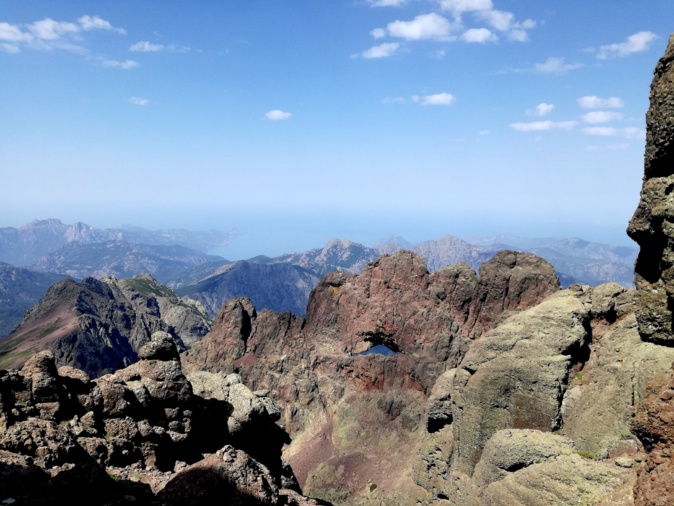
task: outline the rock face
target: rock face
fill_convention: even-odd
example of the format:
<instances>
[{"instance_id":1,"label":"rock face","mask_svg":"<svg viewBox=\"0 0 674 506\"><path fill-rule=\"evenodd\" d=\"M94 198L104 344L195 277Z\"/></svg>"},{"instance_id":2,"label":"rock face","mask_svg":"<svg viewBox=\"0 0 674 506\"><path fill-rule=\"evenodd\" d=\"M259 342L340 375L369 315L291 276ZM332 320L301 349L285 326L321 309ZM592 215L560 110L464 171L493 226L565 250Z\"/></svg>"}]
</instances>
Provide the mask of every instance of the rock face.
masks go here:
<instances>
[{"instance_id":1,"label":"rock face","mask_svg":"<svg viewBox=\"0 0 674 506\"><path fill-rule=\"evenodd\" d=\"M671 192L674 187L674 144L674 70L671 65L674 60L674 34L670 39L665 53L656 66L650 92L650 107L647 114L647 140L643 184L640 201L628 228L628 233L641 247L635 268L635 282L639 296L637 314L639 332L642 338L671 346L674 339L672 312L674 300L674 203ZM632 424L632 429L639 438L648 453L646 461L640 468L635 491L635 505L670 505L674 499L671 479L674 468L674 405L674 374L670 373L653 379L648 386L648 395L643 398Z\"/></svg>"},{"instance_id":2,"label":"rock face","mask_svg":"<svg viewBox=\"0 0 674 506\"><path fill-rule=\"evenodd\" d=\"M551 265L527 253L501 252L481 268L479 277L466 263L429 273L422 256L403 250L368 264L359 275L336 272L328 274L311 293L306 320L288 313L258 312L247 298L229 300L215 318L213 330L184 354L186 368L201 392L211 390L201 371L236 372L251 389L267 391L282 408L281 421L294 439L285 453L301 484L312 494L342 504L377 504L380 499L404 504L424 498L427 493L410 479L414 462L390 460L391 451L415 453L428 424L438 431L452 420L444 413L451 404L442 388L433 388L437 378L460 362L473 339L512 314L518 313L559 290L559 281ZM393 355L360 354L380 344L393 351ZM429 394L438 405L433 414L425 415L425 407Z\"/></svg>"},{"instance_id":3,"label":"rock face","mask_svg":"<svg viewBox=\"0 0 674 506\"><path fill-rule=\"evenodd\" d=\"M647 141L644 162L644 176L640 201L627 229L628 235L639 244L640 250L635 267L635 284L640 297L637 319L639 323L639 332L645 340L671 341L674 337L672 326L672 309L674 301L674 201L671 194L674 184L674 152L671 147L674 134L674 68L671 64L674 59L674 41L670 38L667 50L656 66L650 92L650 107L646 115Z\"/></svg>"},{"instance_id":4,"label":"rock face","mask_svg":"<svg viewBox=\"0 0 674 506\"><path fill-rule=\"evenodd\" d=\"M147 276L122 283L111 277L100 280L86 278L81 284L69 279L63 279L52 286L40 302L28 311L20 324L10 336L0 342L0 367L19 367L36 351L48 349L54 353L58 365L69 365L82 369L92 376L97 376L114 371L137 360L140 347L149 341L152 333L156 331L166 331L172 334L183 350L185 346L180 337L182 333L189 344L209 331L210 323L205 314L201 313L197 305L191 305L181 301L172 293L156 293L157 282ZM134 286L146 292L137 291Z\"/></svg>"},{"instance_id":5,"label":"rock face","mask_svg":"<svg viewBox=\"0 0 674 506\"><path fill-rule=\"evenodd\" d=\"M133 502L148 504L233 504L318 504L300 496L296 480L290 469L281 458L281 446L288 442L288 436L276 422L279 413L269 398L251 393L236 376L224 378L219 393L223 400L195 395L191 384L182 372L178 350L172 336L158 331L139 351L140 361L115 373L92 380L82 371L67 366L57 369L53 353L45 350L31 357L21 370L0 371L0 496L22 504L119 504Z\"/></svg>"}]
</instances>

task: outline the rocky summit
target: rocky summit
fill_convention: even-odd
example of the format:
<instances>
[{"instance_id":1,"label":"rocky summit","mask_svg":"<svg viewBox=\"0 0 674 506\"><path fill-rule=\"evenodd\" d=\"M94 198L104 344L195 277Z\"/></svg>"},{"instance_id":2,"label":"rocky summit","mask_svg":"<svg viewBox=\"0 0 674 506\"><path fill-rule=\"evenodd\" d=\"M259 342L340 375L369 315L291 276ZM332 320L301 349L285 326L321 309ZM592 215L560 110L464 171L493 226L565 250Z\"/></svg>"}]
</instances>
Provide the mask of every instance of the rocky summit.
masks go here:
<instances>
[{"instance_id":1,"label":"rocky summit","mask_svg":"<svg viewBox=\"0 0 674 506\"><path fill-rule=\"evenodd\" d=\"M531 506L544 505L674 505L674 370L672 315L674 230L669 194L674 183L674 99L674 36L655 70L648 113L645 171L641 200L627 230L641 247L635 270L635 290L611 282L594 287L577 283L563 289L552 265L534 254L503 250L475 270L465 262L431 271L421 255L405 250L383 255L365 265L359 273L329 272L311 292L305 317L256 308L248 298L227 299L204 336L165 318L173 296L148 276L123 283L113 279L64 280L54 285L7 342L25 356L12 359L11 368L0 372L0 501L6 504L53 504L58 501L79 504L270 504Z\"/></svg>"}]
</instances>

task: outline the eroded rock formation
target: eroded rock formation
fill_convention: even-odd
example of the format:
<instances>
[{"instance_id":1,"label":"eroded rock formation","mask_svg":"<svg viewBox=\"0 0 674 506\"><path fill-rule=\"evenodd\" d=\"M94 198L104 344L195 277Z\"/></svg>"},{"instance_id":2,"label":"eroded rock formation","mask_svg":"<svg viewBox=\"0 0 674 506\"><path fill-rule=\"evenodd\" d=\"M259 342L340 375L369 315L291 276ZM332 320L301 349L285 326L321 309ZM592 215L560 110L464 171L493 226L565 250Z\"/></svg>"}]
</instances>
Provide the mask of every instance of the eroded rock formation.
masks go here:
<instances>
[{"instance_id":1,"label":"eroded rock formation","mask_svg":"<svg viewBox=\"0 0 674 506\"><path fill-rule=\"evenodd\" d=\"M182 372L179 354L172 336L164 332L156 332L150 341L139 349L139 361L129 367L93 380L83 371L68 366L57 369L53 353L49 351L38 352L20 370L1 371L0 380L0 498L21 504L124 504L134 502L142 504L270 504L319 504L300 495L295 476L281 456L281 449L289 440L286 432L276 423L279 413L270 399L249 391L235 374L222 378L217 391L220 399L195 395L191 384Z\"/></svg>"},{"instance_id":2,"label":"eroded rock formation","mask_svg":"<svg viewBox=\"0 0 674 506\"><path fill-rule=\"evenodd\" d=\"M422 256L405 250L382 257L367 265L359 275L336 272L328 274L311 293L306 320L288 313L280 314L262 310L259 314L247 299L230 299L216 316L213 331L185 354L186 367L195 384L202 371L237 372L251 389L267 391L282 408L281 421L294 439L285 454L305 489L341 504L386 500L404 504L427 494L410 479L412 460L402 463L389 457L392 451L416 453L429 424L435 431L452 420L441 413L443 406L433 415L426 416L426 404L438 377L458 364L473 340L508 316L535 305L549 295L559 291L559 282L552 265L530 254L503 251L481 267L479 276L466 263L429 273ZM379 344L387 347L393 355L361 354ZM442 394L436 387L433 400L442 403Z\"/></svg>"}]
</instances>

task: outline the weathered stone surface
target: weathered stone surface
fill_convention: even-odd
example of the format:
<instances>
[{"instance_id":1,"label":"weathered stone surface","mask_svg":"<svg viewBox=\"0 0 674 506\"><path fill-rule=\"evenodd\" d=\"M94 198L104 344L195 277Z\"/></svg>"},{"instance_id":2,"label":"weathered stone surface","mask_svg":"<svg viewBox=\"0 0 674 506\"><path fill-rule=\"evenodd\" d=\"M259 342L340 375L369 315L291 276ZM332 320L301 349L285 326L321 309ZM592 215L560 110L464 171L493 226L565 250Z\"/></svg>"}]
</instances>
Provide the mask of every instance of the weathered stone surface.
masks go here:
<instances>
[{"instance_id":1,"label":"weathered stone surface","mask_svg":"<svg viewBox=\"0 0 674 506\"><path fill-rule=\"evenodd\" d=\"M575 454L565 455L526 467L516 472L511 473L502 479L492 483L484 489L481 499L481 504L499 506L566 506L570 504L585 504L626 505L631 504L631 471L607 463L594 461Z\"/></svg>"},{"instance_id":2,"label":"weathered stone surface","mask_svg":"<svg viewBox=\"0 0 674 506\"><path fill-rule=\"evenodd\" d=\"M473 483L478 487L483 489L492 483L503 479L510 474L532 465L541 463L564 455L573 454L574 444L570 439L547 432L527 429L506 429L497 432L489 439L485 446L480 460L475 469L473 476Z\"/></svg>"},{"instance_id":3,"label":"weathered stone surface","mask_svg":"<svg viewBox=\"0 0 674 506\"><path fill-rule=\"evenodd\" d=\"M656 66L650 92L650 106L646 116L646 147L644 161L644 177L639 204L627 228L627 234L639 244L640 250L635 267L635 284L640 296L637 318L641 337L649 340L668 341L674 339L672 324L672 306L674 300L674 201L671 193L674 186L674 150L672 144L674 133L674 68L671 64L674 59L674 39L671 37L665 53Z\"/></svg>"},{"instance_id":4,"label":"weathered stone surface","mask_svg":"<svg viewBox=\"0 0 674 506\"><path fill-rule=\"evenodd\" d=\"M641 340L637 330L637 321L631 313L611 326L596 320L592 322L593 338L592 351L589 359L578 372L574 372L563 402L561 434L570 437L575 442L577 449L598 458L607 458L617 452L634 453L638 448L636 437L632 434L630 425L636 412L636 406L647 393L647 384L652 381L664 381L674 359L674 350ZM593 309L596 292L592 291Z\"/></svg>"},{"instance_id":5,"label":"weathered stone surface","mask_svg":"<svg viewBox=\"0 0 674 506\"><path fill-rule=\"evenodd\" d=\"M157 495L158 500L165 506L182 506L188 504L197 504L207 506L225 504L235 506L257 506L263 504L277 504L279 500L278 488L268 470L245 453L230 446L225 446L217 452L178 472Z\"/></svg>"},{"instance_id":6,"label":"weathered stone surface","mask_svg":"<svg viewBox=\"0 0 674 506\"><path fill-rule=\"evenodd\" d=\"M140 361L116 372L91 381L86 373L67 367L56 368L54 355L49 350L34 355L20 372L0 370L0 476L11 476L14 483L0 485L0 493L16 493L30 504L34 495L23 479L45 485L39 491L45 505L60 501L76 488L81 494L71 503L98 505L135 501L152 505L156 494L179 473L170 489L157 500L164 503L171 497L180 497L178 504L191 493L196 500L203 496L209 505L223 499L214 494L223 487L234 494L228 504L277 504L291 497L300 505L302 499L288 490L282 497L277 493L280 487L298 492L299 487L291 469L281 456L282 447L289 442L288 434L276 422L280 412L262 392L252 393L235 374L225 377L226 398L222 400L195 395L192 386L182 371L180 359L173 337L158 331L139 351ZM203 458L227 444L233 453L234 466L221 467ZM196 487L185 487L190 479L206 487L201 497ZM235 502L245 497L258 502ZM171 492L175 486L183 492Z\"/></svg>"},{"instance_id":7,"label":"weathered stone surface","mask_svg":"<svg viewBox=\"0 0 674 506\"><path fill-rule=\"evenodd\" d=\"M589 326L590 301L588 288L578 287L574 290L566 290L550 297L537 306L513 316L496 328L475 341L457 369L454 381L453 407L455 442L452 468L470 475L478 461L485 443L498 430L509 428L527 428L549 431L559 428L561 421L561 402L572 367L584 359L590 337Z\"/></svg>"}]
</instances>

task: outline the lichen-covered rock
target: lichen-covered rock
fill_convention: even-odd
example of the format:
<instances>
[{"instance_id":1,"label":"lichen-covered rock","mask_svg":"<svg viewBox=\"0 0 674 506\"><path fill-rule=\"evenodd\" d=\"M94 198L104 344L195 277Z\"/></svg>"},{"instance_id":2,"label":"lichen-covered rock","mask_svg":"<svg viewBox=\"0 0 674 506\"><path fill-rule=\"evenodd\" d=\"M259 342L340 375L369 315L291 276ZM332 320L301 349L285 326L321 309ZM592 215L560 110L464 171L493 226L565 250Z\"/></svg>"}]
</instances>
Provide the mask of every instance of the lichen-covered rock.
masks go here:
<instances>
[{"instance_id":1,"label":"lichen-covered rock","mask_svg":"<svg viewBox=\"0 0 674 506\"><path fill-rule=\"evenodd\" d=\"M475 469L473 476L473 483L478 487L483 489L492 483L503 479L510 474L524 468L556 458L562 455L569 455L573 453L574 443L570 439L547 432L525 429L506 429L497 432L489 439L485 446L480 460Z\"/></svg>"},{"instance_id":2,"label":"lichen-covered rock","mask_svg":"<svg viewBox=\"0 0 674 506\"><path fill-rule=\"evenodd\" d=\"M572 367L584 359L589 339L589 318L590 302L588 289L578 287L574 290L566 290L550 297L537 306L512 317L474 342L456 372L454 382L453 407L455 442L452 468L470 475L479 460L485 443L499 430L509 428L533 429L551 431L559 427L561 420L561 403Z\"/></svg>"},{"instance_id":3,"label":"lichen-covered rock","mask_svg":"<svg viewBox=\"0 0 674 506\"><path fill-rule=\"evenodd\" d=\"M584 504L629 505L631 497L631 472L607 462L599 462L584 458L576 454L564 455L531 465L509 474L502 479L492 483L485 488L481 497L481 504L495 506L566 506L572 504Z\"/></svg>"},{"instance_id":4,"label":"lichen-covered rock","mask_svg":"<svg viewBox=\"0 0 674 506\"><path fill-rule=\"evenodd\" d=\"M577 449L598 458L607 458L618 453L634 453L638 451L638 441L631 431L631 423L636 412L636 406L647 393L647 385L652 381L664 381L674 359L674 350L641 340L637 330L635 315L631 314L607 327L596 321L592 321L593 341L592 352L588 360L579 371L574 374L563 401L561 434L571 438L575 442ZM595 290L592 291L593 309L595 306Z\"/></svg>"}]
</instances>

